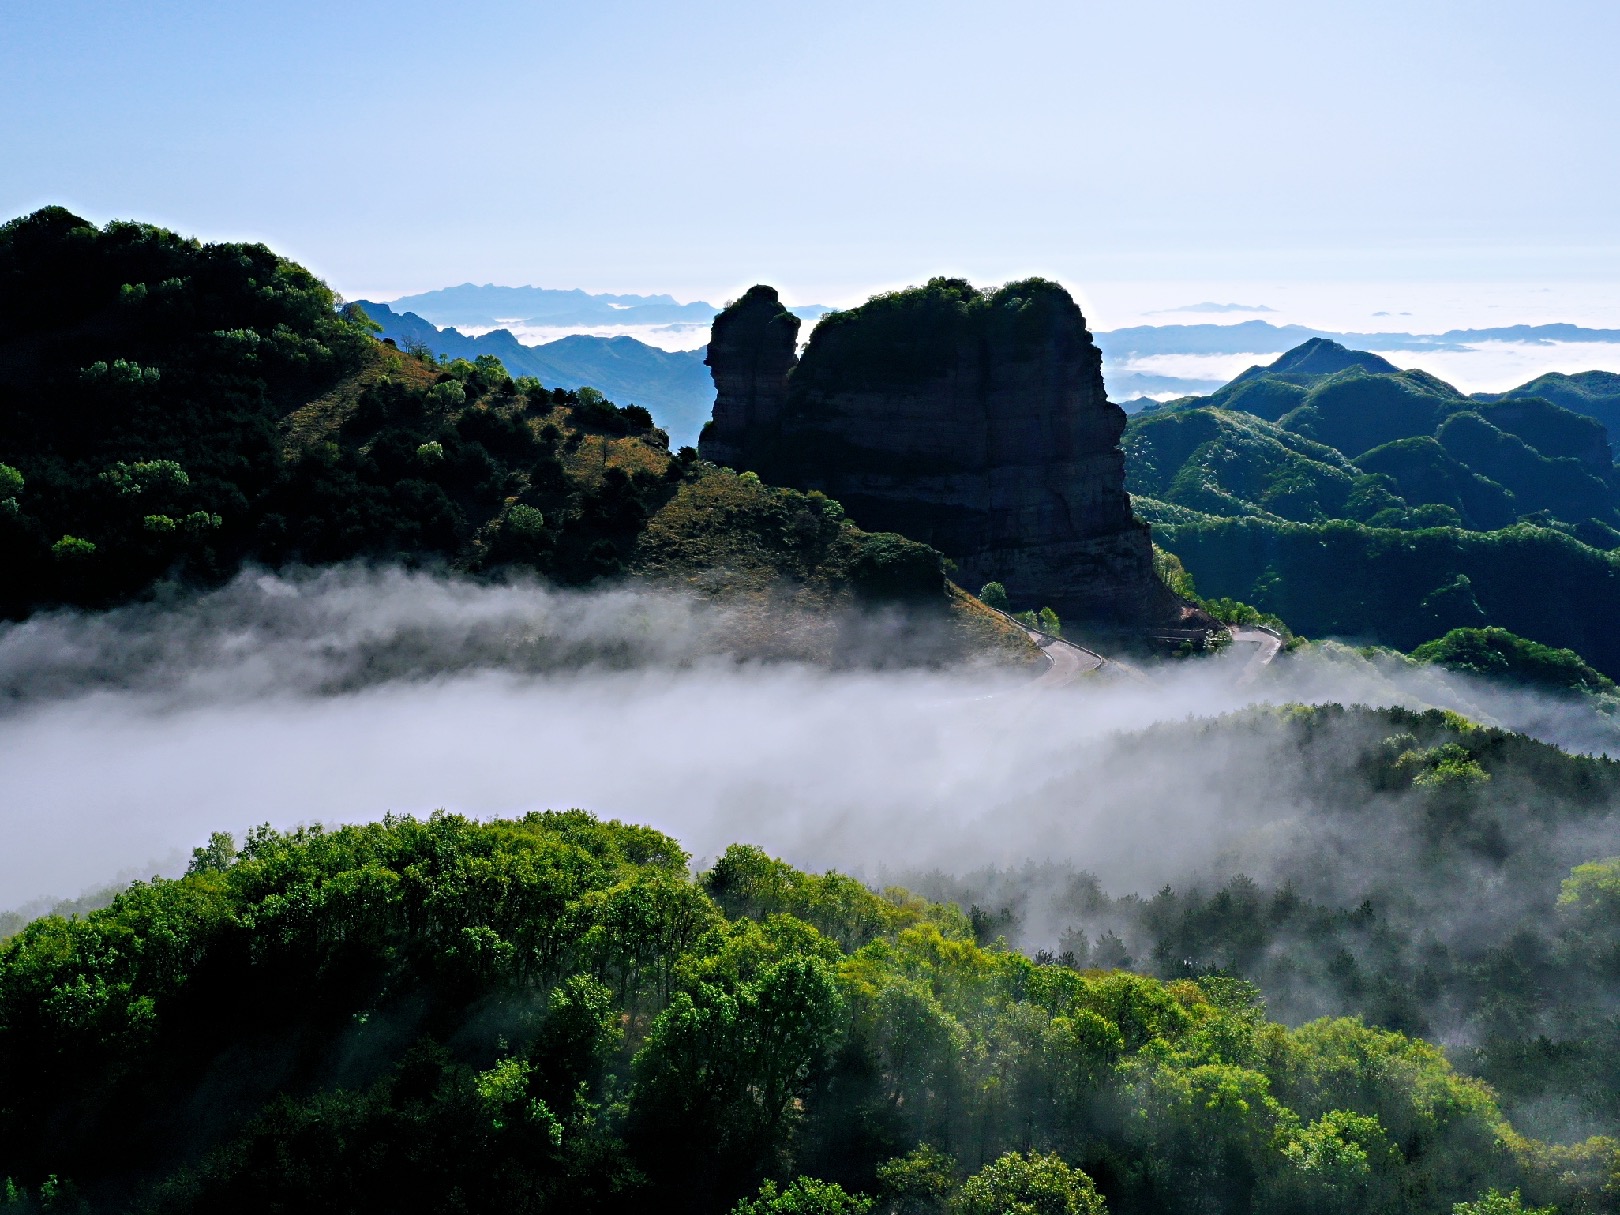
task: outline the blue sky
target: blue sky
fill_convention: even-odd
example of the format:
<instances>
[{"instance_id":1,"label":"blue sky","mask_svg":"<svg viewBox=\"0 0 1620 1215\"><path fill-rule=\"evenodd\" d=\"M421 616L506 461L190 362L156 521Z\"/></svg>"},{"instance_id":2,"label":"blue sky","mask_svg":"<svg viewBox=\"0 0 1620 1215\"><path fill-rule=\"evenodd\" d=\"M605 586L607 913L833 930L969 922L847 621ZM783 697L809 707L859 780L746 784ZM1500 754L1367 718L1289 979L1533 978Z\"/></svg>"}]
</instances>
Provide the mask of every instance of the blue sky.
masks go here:
<instances>
[{"instance_id":1,"label":"blue sky","mask_svg":"<svg viewBox=\"0 0 1620 1215\"><path fill-rule=\"evenodd\" d=\"M944 271L990 280L1041 272L1075 284L1424 282L1620 284L1620 4L1420 0L1337 3L951 3L640 3L178 3L0 2L0 213L14 215L54 200L93 218L148 218L209 238L259 238L307 263L348 295L386 296L468 280L723 297L756 280L784 283L793 299L838 302ZM1159 306L1198 302L1175 287L1160 291Z\"/></svg>"}]
</instances>

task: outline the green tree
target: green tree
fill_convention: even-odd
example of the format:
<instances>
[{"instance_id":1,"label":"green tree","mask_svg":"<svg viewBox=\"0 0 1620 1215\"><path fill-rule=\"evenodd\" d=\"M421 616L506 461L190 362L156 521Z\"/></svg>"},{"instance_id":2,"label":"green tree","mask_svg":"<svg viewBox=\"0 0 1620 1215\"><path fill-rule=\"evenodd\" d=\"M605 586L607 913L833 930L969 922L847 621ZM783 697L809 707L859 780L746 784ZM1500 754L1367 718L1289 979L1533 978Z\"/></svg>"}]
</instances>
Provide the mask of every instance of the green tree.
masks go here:
<instances>
[{"instance_id":1,"label":"green tree","mask_svg":"<svg viewBox=\"0 0 1620 1215\"><path fill-rule=\"evenodd\" d=\"M1551 1205L1541 1208L1527 1207L1522 1204L1520 1191L1516 1189L1505 1195L1492 1188L1475 1201L1455 1203L1452 1208L1453 1215L1557 1215L1557 1208Z\"/></svg>"},{"instance_id":2,"label":"green tree","mask_svg":"<svg viewBox=\"0 0 1620 1215\"><path fill-rule=\"evenodd\" d=\"M1087 1174L1066 1164L1058 1155L1010 1152L995 1160L966 1181L950 1203L950 1215L1102 1215L1107 1208Z\"/></svg>"},{"instance_id":3,"label":"green tree","mask_svg":"<svg viewBox=\"0 0 1620 1215\"><path fill-rule=\"evenodd\" d=\"M891 1159L878 1167L876 1173L890 1215L944 1215L947 1202L959 1184L958 1167L954 1159L926 1142L905 1155Z\"/></svg>"},{"instance_id":4,"label":"green tree","mask_svg":"<svg viewBox=\"0 0 1620 1215\"><path fill-rule=\"evenodd\" d=\"M59 558L76 559L91 556L98 550L94 542L81 538L65 534L52 545L51 552Z\"/></svg>"},{"instance_id":5,"label":"green tree","mask_svg":"<svg viewBox=\"0 0 1620 1215\"><path fill-rule=\"evenodd\" d=\"M978 593L978 598L988 606L1004 612L1010 610L1010 601L1005 587L1000 581L992 581L985 584Z\"/></svg>"},{"instance_id":6,"label":"green tree","mask_svg":"<svg viewBox=\"0 0 1620 1215\"><path fill-rule=\"evenodd\" d=\"M732 1215L868 1215L873 1206L872 1198L848 1194L837 1184L802 1176L797 1178L785 1189L780 1189L773 1180L764 1182L755 1198L741 1200L732 1210Z\"/></svg>"}]
</instances>

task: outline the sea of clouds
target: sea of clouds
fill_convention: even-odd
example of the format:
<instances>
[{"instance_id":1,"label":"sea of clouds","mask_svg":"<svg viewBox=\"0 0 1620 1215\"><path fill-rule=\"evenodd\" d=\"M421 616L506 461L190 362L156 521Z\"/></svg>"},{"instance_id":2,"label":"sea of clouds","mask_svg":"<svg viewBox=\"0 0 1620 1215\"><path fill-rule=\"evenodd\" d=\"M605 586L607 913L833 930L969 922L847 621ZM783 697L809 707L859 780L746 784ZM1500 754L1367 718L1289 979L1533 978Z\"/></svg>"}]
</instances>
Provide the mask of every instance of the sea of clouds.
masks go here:
<instances>
[{"instance_id":1,"label":"sea of clouds","mask_svg":"<svg viewBox=\"0 0 1620 1215\"><path fill-rule=\"evenodd\" d=\"M484 818L569 806L656 826L678 837L699 861L738 841L758 844L804 867L838 867L876 880L882 873L1059 861L1095 871L1114 893L1153 890L1228 856L1258 873L1302 813L1283 778L1289 757L1217 742L1144 764L1129 735L1158 723L1214 716L1260 702L1306 701L1452 707L1578 749L1603 750L1615 737L1592 711L1334 647L1286 659L1245 682L1249 654L1103 674L1057 688L992 669L825 669L749 660L727 650L734 622L727 610L686 596L629 588L584 593L356 566L299 574L246 573L222 589L100 613L58 612L0 628L0 908L42 904L118 880L177 872L212 831L359 821L442 808Z\"/></svg>"}]
</instances>

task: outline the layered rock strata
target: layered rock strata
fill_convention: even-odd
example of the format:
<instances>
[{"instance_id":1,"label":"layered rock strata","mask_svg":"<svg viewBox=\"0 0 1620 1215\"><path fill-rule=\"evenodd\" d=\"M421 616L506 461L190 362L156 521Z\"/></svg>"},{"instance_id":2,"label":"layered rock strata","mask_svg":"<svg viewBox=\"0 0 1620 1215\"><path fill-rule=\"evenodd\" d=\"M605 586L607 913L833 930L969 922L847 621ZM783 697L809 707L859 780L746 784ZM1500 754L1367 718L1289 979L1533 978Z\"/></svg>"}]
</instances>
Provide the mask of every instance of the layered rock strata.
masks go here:
<instances>
[{"instance_id":1,"label":"layered rock strata","mask_svg":"<svg viewBox=\"0 0 1620 1215\"><path fill-rule=\"evenodd\" d=\"M797 364L790 345L798 326L770 288L756 287L716 319L708 359L717 389L715 413L700 442L704 458L757 472L768 481L827 492L865 528L895 531L938 548L958 564L957 580L970 588L999 579L1016 605L1052 605L1063 617L1133 625L1172 624L1182 608L1155 575L1148 527L1132 516L1119 441L1126 415L1105 397L1099 353L1074 300L1059 285L1034 278L984 294L962 280L935 279L923 287L885 295L821 321Z\"/></svg>"}]
</instances>

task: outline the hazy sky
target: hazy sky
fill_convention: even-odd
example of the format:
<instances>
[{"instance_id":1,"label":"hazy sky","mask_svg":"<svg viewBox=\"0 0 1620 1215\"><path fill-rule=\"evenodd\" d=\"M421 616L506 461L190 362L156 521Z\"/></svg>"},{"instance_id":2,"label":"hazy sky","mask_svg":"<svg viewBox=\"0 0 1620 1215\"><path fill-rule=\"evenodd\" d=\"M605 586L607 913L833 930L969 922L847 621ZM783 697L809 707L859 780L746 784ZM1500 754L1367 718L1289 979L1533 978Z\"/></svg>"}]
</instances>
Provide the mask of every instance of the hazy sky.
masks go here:
<instances>
[{"instance_id":1,"label":"hazy sky","mask_svg":"<svg viewBox=\"0 0 1620 1215\"><path fill-rule=\"evenodd\" d=\"M1600 0L1355 0L1351 3L955 3L944 0L813 4L586 2L132 3L0 0L0 213L59 201L95 219L139 216L209 237L259 238L307 263L349 296L386 296L468 280L725 297L757 279L782 283L793 300L835 302L946 270L992 281L1037 271L1074 283L1397 282L1620 283L1620 5Z\"/></svg>"}]
</instances>

